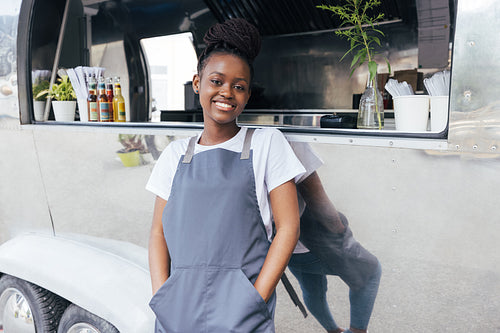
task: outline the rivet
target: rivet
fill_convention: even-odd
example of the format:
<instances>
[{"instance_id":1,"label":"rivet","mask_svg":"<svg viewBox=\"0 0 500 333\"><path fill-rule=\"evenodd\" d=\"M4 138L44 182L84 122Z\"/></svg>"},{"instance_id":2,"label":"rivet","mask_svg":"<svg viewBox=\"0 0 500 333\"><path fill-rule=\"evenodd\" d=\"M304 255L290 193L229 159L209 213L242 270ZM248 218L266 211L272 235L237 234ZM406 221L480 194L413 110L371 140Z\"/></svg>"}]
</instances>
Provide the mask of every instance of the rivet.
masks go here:
<instances>
[{"instance_id":1,"label":"rivet","mask_svg":"<svg viewBox=\"0 0 500 333\"><path fill-rule=\"evenodd\" d=\"M394 145L393 141L389 141L389 145L392 146Z\"/></svg>"},{"instance_id":2,"label":"rivet","mask_svg":"<svg viewBox=\"0 0 500 333\"><path fill-rule=\"evenodd\" d=\"M466 101L470 101L472 93L470 90L466 90L465 92L464 90L464 98Z\"/></svg>"},{"instance_id":3,"label":"rivet","mask_svg":"<svg viewBox=\"0 0 500 333\"><path fill-rule=\"evenodd\" d=\"M467 44L471 47L474 47L476 43L474 42L476 41L471 40L470 41L469 40Z\"/></svg>"},{"instance_id":4,"label":"rivet","mask_svg":"<svg viewBox=\"0 0 500 333\"><path fill-rule=\"evenodd\" d=\"M473 145L472 149L473 147L473 151L474 150L478 148L478 146L477 145Z\"/></svg>"},{"instance_id":5,"label":"rivet","mask_svg":"<svg viewBox=\"0 0 500 333\"><path fill-rule=\"evenodd\" d=\"M349 143L353 143L355 141L353 139L349 139Z\"/></svg>"},{"instance_id":6,"label":"rivet","mask_svg":"<svg viewBox=\"0 0 500 333\"><path fill-rule=\"evenodd\" d=\"M495 146L493 146L492 145L491 150L495 150L498 148Z\"/></svg>"},{"instance_id":7,"label":"rivet","mask_svg":"<svg viewBox=\"0 0 500 333\"><path fill-rule=\"evenodd\" d=\"M461 146L457 145L454 147L458 150L461 148L459 147Z\"/></svg>"}]
</instances>

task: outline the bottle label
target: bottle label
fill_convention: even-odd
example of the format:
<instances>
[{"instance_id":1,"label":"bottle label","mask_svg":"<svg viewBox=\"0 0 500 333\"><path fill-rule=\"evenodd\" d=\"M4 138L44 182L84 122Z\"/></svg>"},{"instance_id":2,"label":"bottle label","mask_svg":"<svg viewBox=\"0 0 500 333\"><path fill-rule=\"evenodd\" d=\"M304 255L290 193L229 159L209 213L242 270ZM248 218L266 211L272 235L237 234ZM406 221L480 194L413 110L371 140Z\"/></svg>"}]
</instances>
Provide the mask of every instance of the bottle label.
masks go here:
<instances>
[{"instance_id":1,"label":"bottle label","mask_svg":"<svg viewBox=\"0 0 500 333\"><path fill-rule=\"evenodd\" d=\"M89 102L89 121L98 121L98 115L97 102Z\"/></svg>"},{"instance_id":2,"label":"bottle label","mask_svg":"<svg viewBox=\"0 0 500 333\"><path fill-rule=\"evenodd\" d=\"M121 121L125 121L126 119L125 107L125 103L121 102L119 102L118 105L118 120Z\"/></svg>"},{"instance_id":3,"label":"bottle label","mask_svg":"<svg viewBox=\"0 0 500 333\"><path fill-rule=\"evenodd\" d=\"M100 114L100 118L101 122L105 122L110 121L109 102L101 102L100 104L99 102Z\"/></svg>"}]
</instances>

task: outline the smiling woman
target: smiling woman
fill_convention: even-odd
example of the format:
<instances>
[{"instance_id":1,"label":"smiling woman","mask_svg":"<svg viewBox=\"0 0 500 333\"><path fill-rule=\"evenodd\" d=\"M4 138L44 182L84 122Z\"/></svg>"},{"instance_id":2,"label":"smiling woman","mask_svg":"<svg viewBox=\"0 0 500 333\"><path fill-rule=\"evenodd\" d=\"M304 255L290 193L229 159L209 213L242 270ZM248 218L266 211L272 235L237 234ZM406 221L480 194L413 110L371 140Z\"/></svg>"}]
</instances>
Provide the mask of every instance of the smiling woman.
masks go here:
<instances>
[{"instance_id":1,"label":"smiling woman","mask_svg":"<svg viewBox=\"0 0 500 333\"><path fill-rule=\"evenodd\" d=\"M178 140L170 144L160 156L146 188L157 195L149 246L150 270L154 295L150 304L157 317L156 332L228 332L232 331L274 333L275 289L297 243L299 231L299 217L295 179L305 171L282 134L275 129L255 129L240 128L236 121L249 99L252 74L252 63L259 50L260 36L256 28L243 19L235 19L213 26L208 32L205 41L208 45L199 60L198 72L193 79L193 89L200 97L204 118L204 132L189 139ZM276 228L276 236L272 237L273 220Z\"/></svg>"}]
</instances>

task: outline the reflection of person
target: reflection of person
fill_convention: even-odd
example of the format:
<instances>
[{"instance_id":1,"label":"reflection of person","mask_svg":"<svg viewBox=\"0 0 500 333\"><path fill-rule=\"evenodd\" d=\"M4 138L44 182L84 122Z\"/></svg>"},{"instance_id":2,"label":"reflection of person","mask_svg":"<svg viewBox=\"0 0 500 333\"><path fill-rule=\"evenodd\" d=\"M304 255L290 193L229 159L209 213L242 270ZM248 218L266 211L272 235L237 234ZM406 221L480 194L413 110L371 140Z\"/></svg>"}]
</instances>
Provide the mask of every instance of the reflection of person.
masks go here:
<instances>
[{"instance_id":1,"label":"reflection of person","mask_svg":"<svg viewBox=\"0 0 500 333\"><path fill-rule=\"evenodd\" d=\"M291 143L295 153L307 171L301 178L297 186L301 215L301 235L299 243L289 263L289 269L299 281L307 308L325 329L330 333L335 332L351 332L355 333L366 332L378 290L381 274L381 267L377 259L360 245L353 237L345 216L338 212L327 196L318 175L315 170L322 165L322 161L316 156L307 143ZM350 328L346 330L339 327L332 316L326 299L327 283L326 275L338 275L350 288L349 294L351 319Z\"/></svg>"},{"instance_id":2,"label":"reflection of person","mask_svg":"<svg viewBox=\"0 0 500 333\"><path fill-rule=\"evenodd\" d=\"M157 195L149 246L150 269L154 296L150 304L157 317L156 332L274 332L275 289L297 242L299 233L299 216L295 180L305 171L282 134L277 129L251 129L237 127L236 118L243 110L249 98L252 75L251 63L260 49L260 37L256 28L243 19L233 19L211 27L204 38L208 48L200 56L197 75L193 78L193 89L199 94L204 116L204 131L195 138L174 141L165 148L152 173L147 188ZM275 222L276 233L271 244L273 218Z\"/></svg>"}]
</instances>

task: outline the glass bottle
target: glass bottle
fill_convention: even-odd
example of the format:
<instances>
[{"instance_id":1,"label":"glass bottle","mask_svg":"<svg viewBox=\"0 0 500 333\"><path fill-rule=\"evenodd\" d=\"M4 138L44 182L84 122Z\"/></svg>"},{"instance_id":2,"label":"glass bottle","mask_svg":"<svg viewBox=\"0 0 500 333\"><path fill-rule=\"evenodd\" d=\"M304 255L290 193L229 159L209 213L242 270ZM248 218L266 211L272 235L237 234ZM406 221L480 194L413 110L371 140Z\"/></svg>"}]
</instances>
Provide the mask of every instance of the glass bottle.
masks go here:
<instances>
[{"instance_id":1,"label":"glass bottle","mask_svg":"<svg viewBox=\"0 0 500 333\"><path fill-rule=\"evenodd\" d=\"M88 82L89 87L89 91L87 99L88 109L88 118L90 122L98 122L99 120L99 115L97 101L96 83L95 76L90 76Z\"/></svg>"},{"instance_id":2,"label":"glass bottle","mask_svg":"<svg viewBox=\"0 0 500 333\"><path fill-rule=\"evenodd\" d=\"M103 122L109 122L110 120L109 115L109 102L106 93L106 89L105 84L104 77L101 76L99 79L98 88L98 105L100 121Z\"/></svg>"},{"instance_id":3,"label":"glass bottle","mask_svg":"<svg viewBox=\"0 0 500 333\"><path fill-rule=\"evenodd\" d=\"M119 77L115 77L114 88L113 109L115 110L114 115L116 117L113 119L117 122L124 122L126 121L126 117L125 102L123 95L122 97L120 79Z\"/></svg>"},{"instance_id":4,"label":"glass bottle","mask_svg":"<svg viewBox=\"0 0 500 333\"><path fill-rule=\"evenodd\" d=\"M384 125L384 113L383 98L381 93L378 89L377 80L375 75L375 78L371 80L369 78L366 89L362 96L361 96L358 113L357 126L358 129L383 129Z\"/></svg>"},{"instance_id":5,"label":"glass bottle","mask_svg":"<svg viewBox=\"0 0 500 333\"><path fill-rule=\"evenodd\" d=\"M108 100L109 106L109 121L112 122L114 121L114 117L113 98L114 98L113 91L113 79L110 77L109 76L106 80L106 95Z\"/></svg>"}]
</instances>

